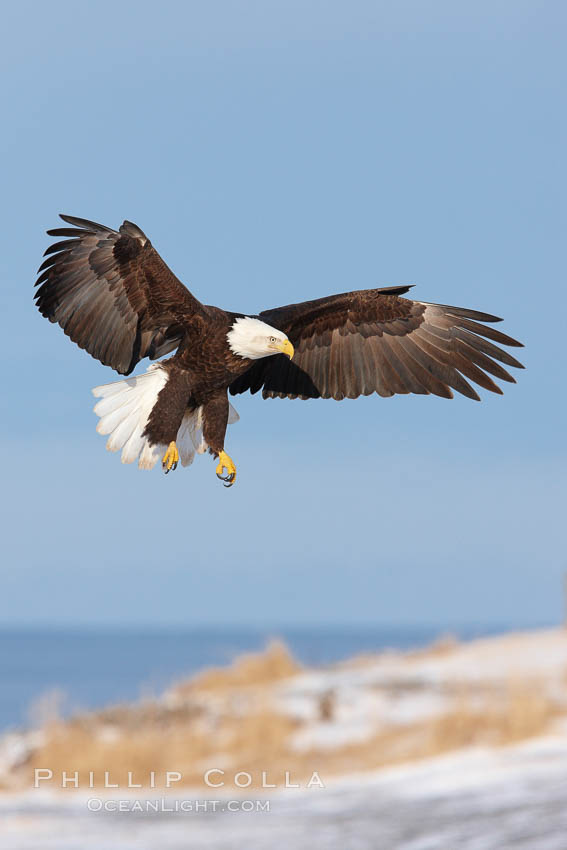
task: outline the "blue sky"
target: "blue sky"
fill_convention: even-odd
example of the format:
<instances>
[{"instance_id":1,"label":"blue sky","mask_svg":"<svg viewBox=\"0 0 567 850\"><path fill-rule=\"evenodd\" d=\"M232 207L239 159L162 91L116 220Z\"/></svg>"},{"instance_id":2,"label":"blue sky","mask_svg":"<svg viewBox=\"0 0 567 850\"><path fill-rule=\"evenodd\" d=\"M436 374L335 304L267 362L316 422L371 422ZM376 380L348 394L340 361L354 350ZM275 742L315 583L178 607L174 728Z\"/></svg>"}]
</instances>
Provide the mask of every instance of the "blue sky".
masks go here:
<instances>
[{"instance_id":1,"label":"blue sky","mask_svg":"<svg viewBox=\"0 0 567 850\"><path fill-rule=\"evenodd\" d=\"M3 476L0 623L181 624L539 623L560 619L565 553L564 253L565 211L565 5L559 2L355 2L69 3L20 3L4 10L2 41L3 173L1 298L3 355L2 432ZM122 466L96 433L90 387L113 379L113 373L82 352L34 310L31 299L34 274L60 210L116 226L125 218L138 222L173 269L202 301L246 312L356 288L416 283L416 298L491 311L506 318L502 328L526 343L518 385L480 403L425 397L307 402L236 398L241 421L228 430L227 448L240 469L237 487L223 490L207 457L169 477Z\"/></svg>"}]
</instances>

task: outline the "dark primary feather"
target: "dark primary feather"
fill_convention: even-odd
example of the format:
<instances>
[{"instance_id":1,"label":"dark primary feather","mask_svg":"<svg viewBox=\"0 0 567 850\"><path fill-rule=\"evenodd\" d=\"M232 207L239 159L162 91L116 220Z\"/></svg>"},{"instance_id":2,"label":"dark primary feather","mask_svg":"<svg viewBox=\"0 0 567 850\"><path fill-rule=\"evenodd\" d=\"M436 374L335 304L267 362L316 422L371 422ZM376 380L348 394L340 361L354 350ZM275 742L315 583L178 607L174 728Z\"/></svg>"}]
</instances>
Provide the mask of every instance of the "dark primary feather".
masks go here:
<instances>
[{"instance_id":1,"label":"dark primary feather","mask_svg":"<svg viewBox=\"0 0 567 850\"><path fill-rule=\"evenodd\" d=\"M184 334L184 322L203 307L168 268L145 235L135 224L125 221L118 231L85 219L62 215L62 219L73 227L62 227L47 231L50 236L65 238L50 245L45 253L46 258L40 267L37 283L36 302L41 313L51 321L59 324L70 338L94 357L122 374L129 374L139 360L146 356L153 359L168 353L178 346Z\"/></svg>"},{"instance_id":2,"label":"dark primary feather","mask_svg":"<svg viewBox=\"0 0 567 850\"><path fill-rule=\"evenodd\" d=\"M264 311L260 315L261 319L286 333L295 348L293 362L282 355L259 360L243 375L233 382L230 388L232 394L263 389L263 397L316 398L352 398L373 393L386 397L399 393L431 394L451 398L454 390L474 400L480 400L470 381L496 394L502 392L488 374L510 383L515 380L497 361L516 368L524 368L514 357L496 345L521 346L516 340L484 324L501 321L497 316L472 310L409 300L401 297L410 287L389 288L357 291Z\"/></svg>"}]
</instances>

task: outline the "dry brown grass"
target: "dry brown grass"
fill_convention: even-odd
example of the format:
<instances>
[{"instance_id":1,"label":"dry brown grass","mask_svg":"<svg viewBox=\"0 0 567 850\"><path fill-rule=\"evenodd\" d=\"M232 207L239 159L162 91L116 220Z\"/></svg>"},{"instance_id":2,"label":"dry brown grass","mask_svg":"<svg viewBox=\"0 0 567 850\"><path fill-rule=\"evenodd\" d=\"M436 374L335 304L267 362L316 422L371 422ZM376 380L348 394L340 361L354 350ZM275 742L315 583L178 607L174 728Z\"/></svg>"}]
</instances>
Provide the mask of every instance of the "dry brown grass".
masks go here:
<instances>
[{"instance_id":1,"label":"dry brown grass","mask_svg":"<svg viewBox=\"0 0 567 850\"><path fill-rule=\"evenodd\" d=\"M183 784L203 786L203 772L212 767L240 770L267 770L287 755L289 737L294 728L293 720L271 710L268 705L259 705L255 712L239 717L223 717L213 729L205 729L201 723L173 723L164 729L148 724L124 730L107 725L100 726L96 731L84 724L59 724L49 730L48 740L23 770L24 783L28 784L33 775L33 767L48 766L57 777L63 770L69 774L77 770L83 782L88 781L89 770L94 772L96 785L103 785L105 771L109 771L114 781L126 788L129 770L136 776L134 781L149 784L149 773L154 770L158 787L167 771L177 770L183 774Z\"/></svg>"},{"instance_id":2,"label":"dry brown grass","mask_svg":"<svg viewBox=\"0 0 567 850\"><path fill-rule=\"evenodd\" d=\"M500 691L489 691L485 697L480 699L469 691L456 696L453 710L438 718L431 726L429 737L431 749L439 751L477 744L506 745L543 733L560 712L559 706L549 697L538 682L512 682Z\"/></svg>"},{"instance_id":3,"label":"dry brown grass","mask_svg":"<svg viewBox=\"0 0 567 850\"><path fill-rule=\"evenodd\" d=\"M196 690L203 691L222 690L230 688L267 685L293 675L300 671L301 667L291 654L283 642L276 640L272 640L263 652L246 654L237 658L229 668L212 668L197 675L188 681L177 685L173 690L179 695L190 695Z\"/></svg>"},{"instance_id":4,"label":"dry brown grass","mask_svg":"<svg viewBox=\"0 0 567 850\"><path fill-rule=\"evenodd\" d=\"M543 733L557 714L557 708L541 692L525 684L513 683L501 692L485 694L480 702L477 695L462 693L456 696L450 710L429 720L405 726L389 727L363 742L332 749L298 752L292 747L291 735L299 727L292 719L273 710L268 700L259 701L242 716L220 715L213 728L207 727L199 717L172 720L169 725L153 724L150 720L125 727L106 724L60 723L51 728L48 740L24 771L21 779L28 785L35 766L48 766L56 773L78 771L84 782L89 771L94 771L96 784L103 784L105 771L110 771L113 781L126 786L130 770L137 782L148 783L150 770L156 772L158 787L167 770L177 770L183 774L183 784L204 788L203 773L211 767L222 767L230 775L239 770L249 771L254 777L252 789L261 788L261 771L269 771L270 780L281 784L286 770L291 771L296 779L305 781L315 769L325 777L371 769L437 755L472 745L505 745Z\"/></svg>"}]
</instances>

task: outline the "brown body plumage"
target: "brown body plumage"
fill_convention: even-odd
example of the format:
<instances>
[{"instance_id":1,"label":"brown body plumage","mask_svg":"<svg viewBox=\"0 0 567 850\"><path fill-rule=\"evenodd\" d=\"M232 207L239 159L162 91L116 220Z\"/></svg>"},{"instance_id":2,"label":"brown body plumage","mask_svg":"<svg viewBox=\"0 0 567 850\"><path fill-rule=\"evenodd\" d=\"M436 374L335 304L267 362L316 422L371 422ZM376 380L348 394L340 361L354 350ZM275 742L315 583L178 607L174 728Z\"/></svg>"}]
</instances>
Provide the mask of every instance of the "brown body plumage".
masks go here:
<instances>
[{"instance_id":1,"label":"brown body plumage","mask_svg":"<svg viewBox=\"0 0 567 850\"><path fill-rule=\"evenodd\" d=\"M174 275L139 228L128 221L117 231L83 219L61 216L71 226L48 231L50 235L64 238L47 248L47 258L40 268L36 298L39 311L52 322L57 322L74 342L120 374L129 375L143 357L155 360L177 349L175 355L162 363L164 382L144 422L143 435L153 447L173 444L188 413L197 411L204 444L214 455L224 456L224 441L229 413L227 389L233 394L262 389L263 397L316 398L353 398L375 392L384 397L400 393L434 394L451 399L453 389L473 399L480 399L469 380L490 391L502 393L490 376L513 383L514 379L500 364L522 368L518 361L497 345L520 346L517 341L485 324L500 321L497 317L476 311L415 301L400 297L409 290L408 286L356 291L265 311L251 318L201 304ZM263 348L248 350L247 337ZM257 343L256 331L272 342Z\"/></svg>"}]
</instances>

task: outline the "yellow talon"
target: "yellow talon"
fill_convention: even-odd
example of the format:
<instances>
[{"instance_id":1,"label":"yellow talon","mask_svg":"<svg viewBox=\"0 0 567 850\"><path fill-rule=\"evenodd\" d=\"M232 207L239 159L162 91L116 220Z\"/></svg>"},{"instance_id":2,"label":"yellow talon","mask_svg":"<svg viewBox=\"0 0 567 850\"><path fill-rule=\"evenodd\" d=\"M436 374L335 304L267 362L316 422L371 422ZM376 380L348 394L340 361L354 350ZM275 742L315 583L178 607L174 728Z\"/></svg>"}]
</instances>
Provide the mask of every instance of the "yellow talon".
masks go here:
<instances>
[{"instance_id":1,"label":"yellow talon","mask_svg":"<svg viewBox=\"0 0 567 850\"><path fill-rule=\"evenodd\" d=\"M236 478L236 468L234 463L230 457L222 450L219 454L219 461L216 470L217 477L223 481L228 482L223 486L228 487L233 485ZM228 474L224 477L222 473L225 468Z\"/></svg>"},{"instance_id":2,"label":"yellow talon","mask_svg":"<svg viewBox=\"0 0 567 850\"><path fill-rule=\"evenodd\" d=\"M175 470L178 464L179 458L179 453L175 441L172 441L169 446L162 460L162 467L166 475L171 470Z\"/></svg>"}]
</instances>

